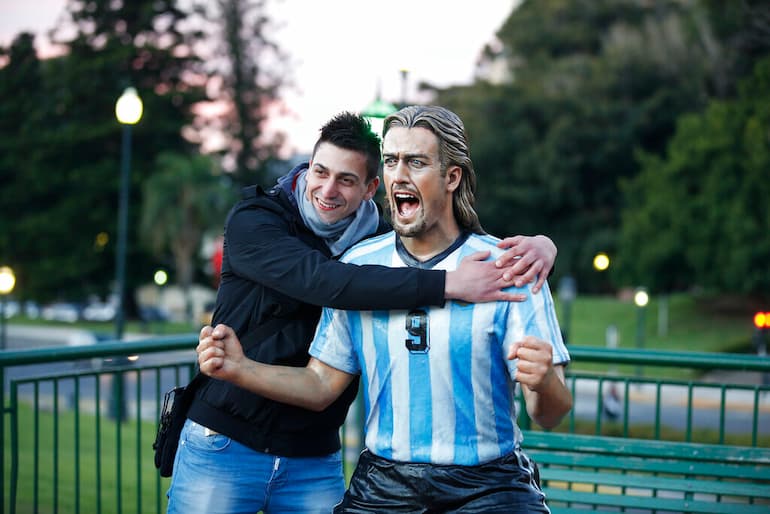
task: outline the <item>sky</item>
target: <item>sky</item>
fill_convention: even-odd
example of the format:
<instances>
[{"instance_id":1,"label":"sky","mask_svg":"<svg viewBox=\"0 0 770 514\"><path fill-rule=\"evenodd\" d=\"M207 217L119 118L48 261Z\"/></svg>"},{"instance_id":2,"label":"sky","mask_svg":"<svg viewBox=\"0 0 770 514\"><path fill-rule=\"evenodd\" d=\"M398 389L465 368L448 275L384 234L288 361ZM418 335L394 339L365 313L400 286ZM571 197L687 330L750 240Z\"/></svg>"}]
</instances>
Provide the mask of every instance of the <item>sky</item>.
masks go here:
<instances>
[{"instance_id":1,"label":"sky","mask_svg":"<svg viewBox=\"0 0 770 514\"><path fill-rule=\"evenodd\" d=\"M511 12L518 0L485 0L456 2L445 0L385 0L377 2L362 0L273 0L269 3L271 16L277 24L272 37L289 56L294 65L292 78L296 86L282 94L291 115L275 121L275 127L287 133L291 147L300 152L309 152L323 123L342 110L361 111L375 99L378 90L386 101L422 102L417 93L417 83L427 82L440 87L467 84L472 81L476 61L484 45L492 41L496 32ZM0 44L7 45L15 35L25 29L42 37L63 17L66 0L0 0ZM402 69L407 70L405 90Z\"/></svg>"}]
</instances>

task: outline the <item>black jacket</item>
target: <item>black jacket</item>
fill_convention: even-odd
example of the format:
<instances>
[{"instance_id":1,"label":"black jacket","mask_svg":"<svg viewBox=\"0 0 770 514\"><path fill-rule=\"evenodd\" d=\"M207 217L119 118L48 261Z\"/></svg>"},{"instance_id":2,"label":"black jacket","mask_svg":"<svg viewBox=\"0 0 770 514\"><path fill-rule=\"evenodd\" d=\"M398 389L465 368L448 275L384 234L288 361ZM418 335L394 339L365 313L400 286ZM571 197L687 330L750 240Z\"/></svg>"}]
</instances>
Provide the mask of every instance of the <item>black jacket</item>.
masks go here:
<instances>
[{"instance_id":1,"label":"black jacket","mask_svg":"<svg viewBox=\"0 0 770 514\"><path fill-rule=\"evenodd\" d=\"M443 305L445 271L440 271L343 264L332 259L326 245L303 224L296 207L278 186L264 193L257 185L244 189L244 198L231 210L225 225L225 238L221 277L212 325L223 323L231 326L242 340L269 321L279 317L287 320L279 332L265 338L246 353L249 357L260 362L303 367L309 360L308 352L323 305L348 310L406 309L427 305ZM318 413L269 400L223 381L208 379L199 390L188 414L189 418L258 451L286 456L314 456L328 454L340 449L339 430L357 390L357 380L327 409ZM381 217L379 233L391 229Z\"/></svg>"}]
</instances>

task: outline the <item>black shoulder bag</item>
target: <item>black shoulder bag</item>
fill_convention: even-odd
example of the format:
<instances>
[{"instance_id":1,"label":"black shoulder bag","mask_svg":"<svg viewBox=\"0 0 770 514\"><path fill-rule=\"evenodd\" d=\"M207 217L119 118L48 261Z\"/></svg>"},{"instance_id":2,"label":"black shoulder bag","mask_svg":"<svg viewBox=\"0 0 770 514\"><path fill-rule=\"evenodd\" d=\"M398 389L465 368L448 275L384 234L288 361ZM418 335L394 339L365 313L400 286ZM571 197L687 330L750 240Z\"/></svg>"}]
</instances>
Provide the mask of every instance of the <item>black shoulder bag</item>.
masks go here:
<instances>
[{"instance_id":1,"label":"black shoulder bag","mask_svg":"<svg viewBox=\"0 0 770 514\"><path fill-rule=\"evenodd\" d=\"M155 466L159 471L161 477L168 477L172 475L174 462L181 431L187 418L187 413L198 389L207 377L199 371L186 386L179 386L170 390L165 394L162 408L160 414L156 438L153 444ZM242 343L244 353L261 341L281 330L290 319L284 318L274 318L267 323L261 326L243 338Z\"/></svg>"}]
</instances>

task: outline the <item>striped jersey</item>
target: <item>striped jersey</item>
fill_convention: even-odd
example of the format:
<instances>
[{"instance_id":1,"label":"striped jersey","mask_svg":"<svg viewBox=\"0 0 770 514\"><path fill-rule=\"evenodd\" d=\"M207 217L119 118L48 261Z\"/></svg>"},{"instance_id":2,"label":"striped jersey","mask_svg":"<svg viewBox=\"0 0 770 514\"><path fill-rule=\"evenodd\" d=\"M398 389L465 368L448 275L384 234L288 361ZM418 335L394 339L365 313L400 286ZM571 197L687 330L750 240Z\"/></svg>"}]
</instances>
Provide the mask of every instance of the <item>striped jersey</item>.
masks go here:
<instances>
[{"instance_id":1,"label":"striped jersey","mask_svg":"<svg viewBox=\"0 0 770 514\"><path fill-rule=\"evenodd\" d=\"M530 285L508 291L527 293L525 302L494 302L479 304L449 301L442 307L426 307L412 310L370 311L350 311L325 308L310 350L312 356L330 366L351 374L360 374L364 390L366 447L376 455L396 461L442 464L476 465L504 456L520 446L521 434L516 423L517 409L514 375L517 362L506 359L508 347L528 334L552 343L554 364L565 364L570 360L557 321L550 291L546 284L538 294L531 294ZM494 245L500 240L488 235L464 234L448 249L426 262L419 262L407 252L393 231L355 245L342 257L342 261L357 264L377 264L394 267L415 266L453 271L465 256L483 250L491 250L493 259L503 252Z\"/></svg>"}]
</instances>

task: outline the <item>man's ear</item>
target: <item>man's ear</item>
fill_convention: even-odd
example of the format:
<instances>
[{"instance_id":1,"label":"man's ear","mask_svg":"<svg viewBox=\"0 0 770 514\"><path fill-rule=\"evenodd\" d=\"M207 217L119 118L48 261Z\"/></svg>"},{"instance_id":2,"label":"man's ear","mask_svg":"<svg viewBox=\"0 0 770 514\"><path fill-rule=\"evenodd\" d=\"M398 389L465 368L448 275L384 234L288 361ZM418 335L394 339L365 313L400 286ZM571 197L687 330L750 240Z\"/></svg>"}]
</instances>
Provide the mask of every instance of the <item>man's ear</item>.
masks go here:
<instances>
[{"instance_id":1,"label":"man's ear","mask_svg":"<svg viewBox=\"0 0 770 514\"><path fill-rule=\"evenodd\" d=\"M378 188L380 182L379 177L376 177L370 181L367 185L366 192L364 196L364 200L369 200L373 198Z\"/></svg>"},{"instance_id":2,"label":"man's ear","mask_svg":"<svg viewBox=\"0 0 770 514\"><path fill-rule=\"evenodd\" d=\"M449 167L446 173L446 186L448 191L453 192L459 187L462 178L463 172L462 167L455 165Z\"/></svg>"}]
</instances>

